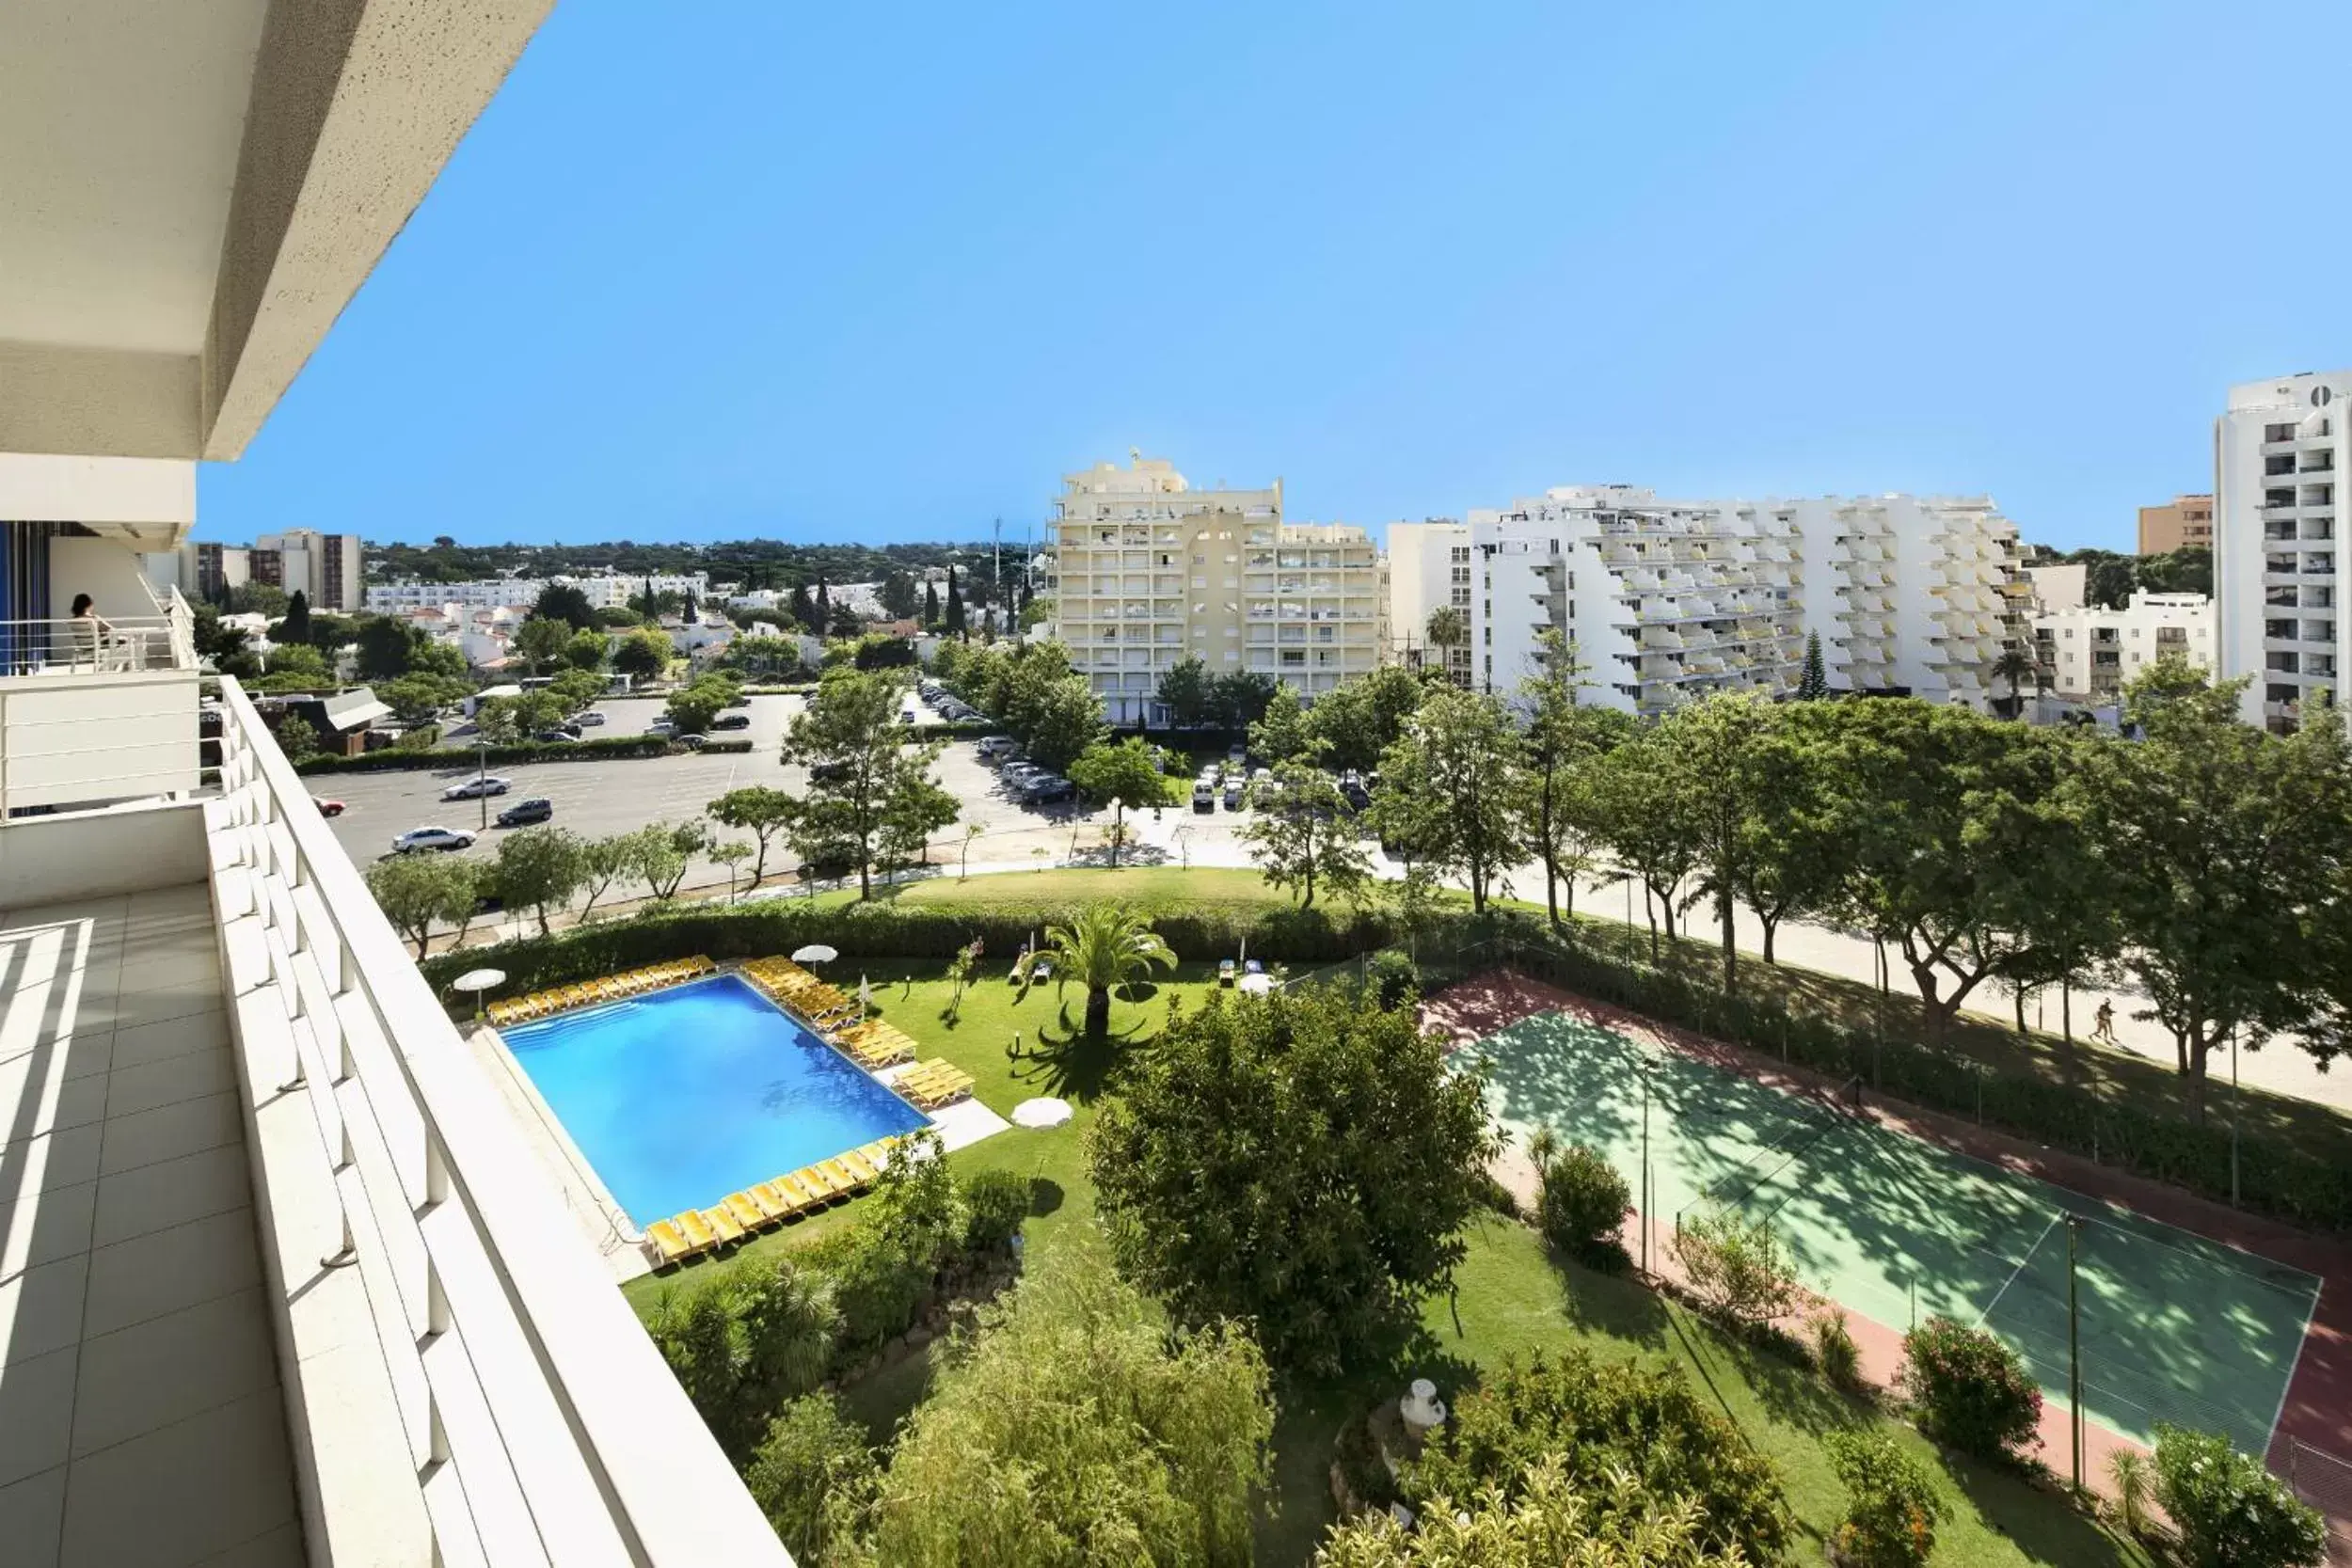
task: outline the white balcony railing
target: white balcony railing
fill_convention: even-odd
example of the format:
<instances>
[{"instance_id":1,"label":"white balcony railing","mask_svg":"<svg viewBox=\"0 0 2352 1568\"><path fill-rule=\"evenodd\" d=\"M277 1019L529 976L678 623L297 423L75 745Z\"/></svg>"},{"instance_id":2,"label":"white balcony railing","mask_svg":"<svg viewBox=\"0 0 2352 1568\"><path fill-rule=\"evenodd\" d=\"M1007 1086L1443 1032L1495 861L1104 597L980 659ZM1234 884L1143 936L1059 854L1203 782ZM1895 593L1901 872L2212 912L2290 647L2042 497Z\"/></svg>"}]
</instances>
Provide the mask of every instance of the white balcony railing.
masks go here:
<instances>
[{"instance_id":1,"label":"white balcony railing","mask_svg":"<svg viewBox=\"0 0 2352 1568\"><path fill-rule=\"evenodd\" d=\"M170 609L154 615L103 620L92 617L0 622L0 675L18 677L95 675L196 669L191 621L175 589Z\"/></svg>"},{"instance_id":2,"label":"white balcony railing","mask_svg":"<svg viewBox=\"0 0 2352 1568\"><path fill-rule=\"evenodd\" d=\"M530 1564L790 1564L785 1552L534 1161L534 1157L236 682L224 679L219 798L206 803L214 890L241 1070L251 1097L256 1197L311 1560Z\"/></svg>"}]
</instances>

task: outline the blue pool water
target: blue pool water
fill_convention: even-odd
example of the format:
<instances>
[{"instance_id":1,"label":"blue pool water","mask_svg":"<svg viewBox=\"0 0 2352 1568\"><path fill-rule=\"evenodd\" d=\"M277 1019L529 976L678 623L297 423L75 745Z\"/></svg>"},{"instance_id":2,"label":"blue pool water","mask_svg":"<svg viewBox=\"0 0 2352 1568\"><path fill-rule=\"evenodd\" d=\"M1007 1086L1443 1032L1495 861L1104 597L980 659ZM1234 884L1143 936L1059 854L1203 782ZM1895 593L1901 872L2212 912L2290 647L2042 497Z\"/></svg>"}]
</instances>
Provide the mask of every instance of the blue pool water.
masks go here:
<instances>
[{"instance_id":1,"label":"blue pool water","mask_svg":"<svg viewBox=\"0 0 2352 1568\"><path fill-rule=\"evenodd\" d=\"M881 1138L926 1125L923 1117L739 979L726 974L503 1031L508 1048L615 1200L640 1227L686 1209L707 1207L729 1194Z\"/></svg>"}]
</instances>

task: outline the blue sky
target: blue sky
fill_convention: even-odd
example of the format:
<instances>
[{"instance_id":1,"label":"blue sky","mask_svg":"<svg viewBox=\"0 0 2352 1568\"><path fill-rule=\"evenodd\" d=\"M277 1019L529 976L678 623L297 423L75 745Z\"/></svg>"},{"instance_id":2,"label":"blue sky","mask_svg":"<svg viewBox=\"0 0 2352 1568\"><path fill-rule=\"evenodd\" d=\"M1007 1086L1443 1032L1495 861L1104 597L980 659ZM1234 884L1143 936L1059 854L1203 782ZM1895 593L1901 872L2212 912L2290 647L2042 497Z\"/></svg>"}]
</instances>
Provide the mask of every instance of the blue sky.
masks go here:
<instances>
[{"instance_id":1,"label":"blue sky","mask_svg":"<svg viewBox=\"0 0 2352 1568\"><path fill-rule=\"evenodd\" d=\"M203 470L200 533L222 539L303 525L403 539L961 539L1044 518L1060 474L1139 446L1202 483L1285 481L1294 519L1380 523L1497 504L1556 483L1627 481L1679 495L1990 491L2038 541L2129 547L2136 505L2210 485L2210 422L2228 382L2352 361L2342 276L2352 227L2332 155L2352 8L2339 4L1597 5L1552 3L898 7L565 0L241 464Z\"/></svg>"}]
</instances>

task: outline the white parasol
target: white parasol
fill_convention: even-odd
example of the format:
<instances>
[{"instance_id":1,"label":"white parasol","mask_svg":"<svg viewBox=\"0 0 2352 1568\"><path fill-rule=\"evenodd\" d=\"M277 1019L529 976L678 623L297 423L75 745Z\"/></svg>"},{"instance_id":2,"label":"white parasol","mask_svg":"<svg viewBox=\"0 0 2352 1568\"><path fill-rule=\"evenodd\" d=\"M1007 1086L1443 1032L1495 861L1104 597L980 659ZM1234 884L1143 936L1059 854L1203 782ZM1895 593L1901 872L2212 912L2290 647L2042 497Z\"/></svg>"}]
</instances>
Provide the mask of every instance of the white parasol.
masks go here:
<instances>
[{"instance_id":1,"label":"white parasol","mask_svg":"<svg viewBox=\"0 0 2352 1568\"><path fill-rule=\"evenodd\" d=\"M482 968L469 971L451 982L450 990L472 994L476 999L477 1020L483 1011L482 993L504 984L508 977L505 972L492 968Z\"/></svg>"},{"instance_id":2,"label":"white parasol","mask_svg":"<svg viewBox=\"0 0 2352 1568\"><path fill-rule=\"evenodd\" d=\"M1024 1101L1015 1108L1010 1118L1016 1125L1032 1129L1046 1129L1060 1126L1070 1121L1074 1112L1067 1101L1057 1098L1035 1098Z\"/></svg>"},{"instance_id":3,"label":"white parasol","mask_svg":"<svg viewBox=\"0 0 2352 1568\"><path fill-rule=\"evenodd\" d=\"M1270 993L1277 986L1272 974L1261 972L1245 975L1238 981L1237 990L1242 992L1256 994Z\"/></svg>"},{"instance_id":4,"label":"white parasol","mask_svg":"<svg viewBox=\"0 0 2352 1568\"><path fill-rule=\"evenodd\" d=\"M804 964L819 964L832 962L839 957L836 948L822 944L810 944L794 952L791 956L793 961Z\"/></svg>"}]
</instances>

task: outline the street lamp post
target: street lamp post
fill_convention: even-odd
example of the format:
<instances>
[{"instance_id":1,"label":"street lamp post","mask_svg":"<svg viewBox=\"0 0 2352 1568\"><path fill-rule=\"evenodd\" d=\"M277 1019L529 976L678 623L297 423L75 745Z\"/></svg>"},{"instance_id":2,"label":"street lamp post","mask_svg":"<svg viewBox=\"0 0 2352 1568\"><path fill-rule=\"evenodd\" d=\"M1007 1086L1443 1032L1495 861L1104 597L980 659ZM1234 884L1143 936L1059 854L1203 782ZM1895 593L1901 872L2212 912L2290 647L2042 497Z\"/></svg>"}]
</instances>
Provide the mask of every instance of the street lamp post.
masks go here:
<instances>
[{"instance_id":1,"label":"street lamp post","mask_svg":"<svg viewBox=\"0 0 2352 1568\"><path fill-rule=\"evenodd\" d=\"M1111 844L1111 868L1117 870L1123 835L1123 799L1115 796L1111 803L1114 809L1114 826Z\"/></svg>"}]
</instances>

